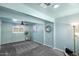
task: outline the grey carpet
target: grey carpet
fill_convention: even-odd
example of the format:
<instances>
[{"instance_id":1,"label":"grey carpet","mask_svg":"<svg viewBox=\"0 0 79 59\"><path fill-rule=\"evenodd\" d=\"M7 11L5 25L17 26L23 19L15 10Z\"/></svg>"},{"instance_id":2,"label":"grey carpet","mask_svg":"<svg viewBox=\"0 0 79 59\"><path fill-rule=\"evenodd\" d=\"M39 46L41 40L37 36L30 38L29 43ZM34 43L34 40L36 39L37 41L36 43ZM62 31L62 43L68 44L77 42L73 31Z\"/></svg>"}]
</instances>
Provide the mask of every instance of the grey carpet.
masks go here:
<instances>
[{"instance_id":1,"label":"grey carpet","mask_svg":"<svg viewBox=\"0 0 79 59\"><path fill-rule=\"evenodd\" d=\"M65 54L64 53L49 47L42 45L32 41L24 41L22 42L9 44L6 44L1 46L2 48L0 52L0 55L5 56L65 56Z\"/></svg>"}]
</instances>

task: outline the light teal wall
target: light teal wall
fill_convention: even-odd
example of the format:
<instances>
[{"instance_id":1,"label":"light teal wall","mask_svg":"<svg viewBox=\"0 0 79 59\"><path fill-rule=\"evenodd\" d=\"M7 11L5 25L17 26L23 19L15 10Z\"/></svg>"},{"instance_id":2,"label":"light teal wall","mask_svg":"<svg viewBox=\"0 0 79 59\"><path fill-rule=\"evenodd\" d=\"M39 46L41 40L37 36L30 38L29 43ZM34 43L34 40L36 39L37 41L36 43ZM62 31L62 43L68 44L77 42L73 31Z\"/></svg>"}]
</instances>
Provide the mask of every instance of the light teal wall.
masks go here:
<instances>
[{"instance_id":1,"label":"light teal wall","mask_svg":"<svg viewBox=\"0 0 79 59\"><path fill-rule=\"evenodd\" d=\"M12 43L12 42L19 42L19 41L24 41L25 40L25 36L24 33L14 33L12 32L12 26L16 26L17 24L14 24L14 23L12 24L12 23L2 22L2 26L1 27L2 30L1 30L1 44ZM28 27L28 26L25 26L25 29L26 27L28 28L26 29L28 31L29 30L30 31L30 29L29 28L30 26ZM28 29L28 30L27 29Z\"/></svg>"},{"instance_id":2,"label":"light teal wall","mask_svg":"<svg viewBox=\"0 0 79 59\"><path fill-rule=\"evenodd\" d=\"M24 34L22 33L21 35L20 33L18 34L12 33L12 26L15 26L13 24L4 22L2 24L2 29L1 34L2 32L1 37L2 35L1 40L1 44L12 43L12 42L23 41L24 39Z\"/></svg>"},{"instance_id":3,"label":"light teal wall","mask_svg":"<svg viewBox=\"0 0 79 59\"><path fill-rule=\"evenodd\" d=\"M45 33L45 43L44 43L44 31L45 31L45 28L43 24L35 24L35 25L31 25L29 26L30 29L28 29L31 32L32 40L39 43L44 44L50 47L53 47L53 24L52 23L48 23L46 22L46 24L45 25L50 25L51 26L51 29L52 31L50 33L48 33L47 32ZM15 33L12 33L12 26L18 25L13 23L9 23L4 21L2 22L2 26L1 26L2 28L1 29L3 30L1 32L2 34L1 35L2 37L1 37L1 44L12 43L12 42L19 42L19 41L24 41L25 39L24 33L17 33L15 34ZM33 26L36 26L36 31L33 30ZM27 29L26 30L27 30Z\"/></svg>"},{"instance_id":4,"label":"light teal wall","mask_svg":"<svg viewBox=\"0 0 79 59\"><path fill-rule=\"evenodd\" d=\"M4 19L4 21L7 21L7 22L13 22L12 19L17 19L18 21L26 21L26 22L32 22L32 23L36 23L36 24L43 24L45 22L38 18L35 18L36 17L30 16L31 15L23 14L23 13L19 13L20 12L12 11L12 10L8 10L8 9L0 7L0 17L5 17L5 18L9 18L9 20ZM11 28L14 24L10 24L10 23L4 23L2 24L2 32L1 33L3 34L1 36L2 36L2 39L1 40L3 41L0 43L5 44L5 43L11 43L11 42L21 41L24 40L24 37L23 34L19 34L19 35L18 34L14 34L11 32ZM7 35L8 32L8 35ZM6 29L8 29L6 30ZM9 37L8 36L9 36ZM19 37L20 36L20 37Z\"/></svg>"},{"instance_id":5,"label":"light teal wall","mask_svg":"<svg viewBox=\"0 0 79 59\"><path fill-rule=\"evenodd\" d=\"M77 48L76 46L78 55L79 55L79 37L78 35L76 40L77 40L76 44L77 42Z\"/></svg>"},{"instance_id":6,"label":"light teal wall","mask_svg":"<svg viewBox=\"0 0 79 59\"><path fill-rule=\"evenodd\" d=\"M75 22L79 23L79 14L74 14L76 15L72 15L60 18L56 19L56 47L64 50L64 48L71 48L69 49L73 50L73 34L72 25L71 27L70 23L75 23ZM76 41L76 50L79 55L79 36L77 36L76 39L77 43Z\"/></svg>"},{"instance_id":7,"label":"light teal wall","mask_svg":"<svg viewBox=\"0 0 79 59\"><path fill-rule=\"evenodd\" d=\"M49 32L49 33L45 31L45 45L50 46L48 47L53 47L54 43L54 27L53 23L47 22L45 22L45 26L50 25L51 27L51 32Z\"/></svg>"},{"instance_id":8,"label":"light teal wall","mask_svg":"<svg viewBox=\"0 0 79 59\"><path fill-rule=\"evenodd\" d=\"M33 30L32 30L32 39L33 41L43 44L43 41L44 41L44 31L43 31L44 26L40 24L36 24L33 26ZM35 30L34 30L35 27ZM36 31L35 31L36 30Z\"/></svg>"},{"instance_id":9,"label":"light teal wall","mask_svg":"<svg viewBox=\"0 0 79 59\"><path fill-rule=\"evenodd\" d=\"M0 17L5 17L5 18L9 18L10 20L6 20L6 21L12 21L12 19L17 19L17 20L22 21L23 20L27 22L31 22L37 24L35 26L37 26L37 32L34 32L32 33L32 38L35 41L39 43L44 44L44 31L45 31L45 27L44 26L45 26L45 21L43 21L42 19L34 17L26 14L27 14L19 13L20 12L12 11L12 10L10 10L3 8L0 9ZM11 42L21 41L25 39L23 38L24 37L23 34L19 34L19 35L18 34L13 34L13 33L11 33L11 27L13 26L13 24L10 24L8 23L6 24L6 23L3 23L2 28L3 29L1 33L2 33L2 44L9 43L9 42L11 43ZM47 45L51 47L52 46L52 42L53 42L52 37L53 36L52 33L45 35L45 36L48 36L46 37L46 45ZM9 34L7 35L7 33ZM6 29L8 29L6 30ZM8 36L10 36L8 37ZM19 36L21 36L19 37ZM10 40L10 39L12 39ZM37 15L38 15L38 14ZM42 15L41 16L42 16ZM43 25L44 25L44 26ZM14 38L15 37L15 38ZM48 39L47 39L48 38ZM50 39L50 40L49 40ZM51 42L51 43L50 43Z\"/></svg>"},{"instance_id":10,"label":"light teal wall","mask_svg":"<svg viewBox=\"0 0 79 59\"><path fill-rule=\"evenodd\" d=\"M37 42L50 47L53 47L54 43L54 35L53 37L54 33L53 28L54 30L53 25L53 23L47 22L45 20L45 24L37 24L33 25L36 26L36 31L33 31L32 35L32 39L36 42ZM45 26L47 25L50 25L51 27L51 32L49 33L48 34L45 30Z\"/></svg>"},{"instance_id":11,"label":"light teal wall","mask_svg":"<svg viewBox=\"0 0 79 59\"><path fill-rule=\"evenodd\" d=\"M62 23L56 23L56 47L60 49L64 49L63 50L66 48L70 48L69 49L73 50L73 41L72 28L71 29L70 25Z\"/></svg>"}]
</instances>

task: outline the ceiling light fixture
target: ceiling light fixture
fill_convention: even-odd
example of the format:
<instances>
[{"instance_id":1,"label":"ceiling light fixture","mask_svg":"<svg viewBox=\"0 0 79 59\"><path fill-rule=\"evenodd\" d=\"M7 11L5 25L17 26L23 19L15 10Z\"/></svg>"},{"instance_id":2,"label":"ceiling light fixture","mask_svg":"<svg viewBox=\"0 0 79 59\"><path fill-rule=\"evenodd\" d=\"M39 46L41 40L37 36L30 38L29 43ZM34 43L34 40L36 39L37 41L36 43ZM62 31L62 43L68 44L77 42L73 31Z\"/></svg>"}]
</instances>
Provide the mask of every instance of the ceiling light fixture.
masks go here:
<instances>
[{"instance_id":1,"label":"ceiling light fixture","mask_svg":"<svg viewBox=\"0 0 79 59\"><path fill-rule=\"evenodd\" d=\"M46 8L48 6L46 4L42 3L40 5L41 7Z\"/></svg>"},{"instance_id":2,"label":"ceiling light fixture","mask_svg":"<svg viewBox=\"0 0 79 59\"><path fill-rule=\"evenodd\" d=\"M53 5L52 3L41 3L40 5L41 7L46 8Z\"/></svg>"},{"instance_id":3,"label":"ceiling light fixture","mask_svg":"<svg viewBox=\"0 0 79 59\"><path fill-rule=\"evenodd\" d=\"M54 5L53 9L54 8L57 8L61 5Z\"/></svg>"}]
</instances>

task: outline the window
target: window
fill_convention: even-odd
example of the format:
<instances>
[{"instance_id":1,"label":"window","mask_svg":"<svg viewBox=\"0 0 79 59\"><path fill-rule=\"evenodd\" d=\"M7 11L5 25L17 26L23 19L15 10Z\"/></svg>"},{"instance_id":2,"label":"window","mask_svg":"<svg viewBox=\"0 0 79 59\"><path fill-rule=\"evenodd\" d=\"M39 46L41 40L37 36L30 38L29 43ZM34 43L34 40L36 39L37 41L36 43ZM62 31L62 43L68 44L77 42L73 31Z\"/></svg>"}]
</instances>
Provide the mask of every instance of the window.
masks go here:
<instances>
[{"instance_id":1,"label":"window","mask_svg":"<svg viewBox=\"0 0 79 59\"><path fill-rule=\"evenodd\" d=\"M25 30L23 25L19 25L21 26L13 26L12 28L12 32L15 33L24 33Z\"/></svg>"}]
</instances>

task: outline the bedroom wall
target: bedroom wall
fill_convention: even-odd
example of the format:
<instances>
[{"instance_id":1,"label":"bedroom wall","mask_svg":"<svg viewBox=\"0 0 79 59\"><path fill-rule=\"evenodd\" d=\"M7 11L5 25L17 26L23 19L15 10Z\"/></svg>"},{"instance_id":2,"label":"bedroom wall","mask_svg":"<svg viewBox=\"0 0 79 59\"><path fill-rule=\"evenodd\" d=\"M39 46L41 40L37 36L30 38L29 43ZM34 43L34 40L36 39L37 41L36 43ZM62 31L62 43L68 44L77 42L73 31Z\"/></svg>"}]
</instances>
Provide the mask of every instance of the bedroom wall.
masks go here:
<instances>
[{"instance_id":1,"label":"bedroom wall","mask_svg":"<svg viewBox=\"0 0 79 59\"><path fill-rule=\"evenodd\" d=\"M33 27L37 28L35 29L37 30L33 31L32 36L32 38L34 41L42 44L53 48L54 46L53 47L54 43L54 31L52 30L54 30L53 26L54 28L53 23L49 22L46 22L45 20L45 24L35 24ZM49 25L51 26L51 32L48 33L44 30L46 30L45 27L45 26Z\"/></svg>"},{"instance_id":2,"label":"bedroom wall","mask_svg":"<svg viewBox=\"0 0 79 59\"><path fill-rule=\"evenodd\" d=\"M70 23L74 23L75 22L79 23L79 14L74 14L76 15L72 15L60 18L56 19L56 47L60 49L64 49L63 50L66 48L70 48L69 49L73 50L73 33L72 28L70 24ZM76 39L77 43L76 46L76 50L79 55L79 45L78 47L79 43L79 36L77 36Z\"/></svg>"},{"instance_id":3,"label":"bedroom wall","mask_svg":"<svg viewBox=\"0 0 79 59\"><path fill-rule=\"evenodd\" d=\"M65 48L71 48L69 49L73 50L73 40L72 29L68 24L60 23L56 23L56 47L60 49L65 50Z\"/></svg>"},{"instance_id":4,"label":"bedroom wall","mask_svg":"<svg viewBox=\"0 0 79 59\"><path fill-rule=\"evenodd\" d=\"M45 27L48 25L51 27L51 32L47 32L45 31L45 42L44 42L45 45L49 46L49 47L54 47L54 26L53 23L50 22L45 22ZM46 29L45 30L46 30Z\"/></svg>"},{"instance_id":5,"label":"bedroom wall","mask_svg":"<svg viewBox=\"0 0 79 59\"><path fill-rule=\"evenodd\" d=\"M43 30L44 26L41 24L36 24L34 25L33 25L32 38L32 40L41 44L43 44L44 40L44 31Z\"/></svg>"},{"instance_id":6,"label":"bedroom wall","mask_svg":"<svg viewBox=\"0 0 79 59\"><path fill-rule=\"evenodd\" d=\"M54 42L53 39L54 41L53 37L54 39L53 34L54 34L53 31L53 24L48 22L47 23L46 21L45 26L48 25L52 26L51 27L51 32L49 33L48 34L45 30L44 24L36 24L28 26L24 26L31 29L28 29L31 33L32 38L31 39L36 42L46 45L50 47L53 47ZM25 39L24 33L12 33L12 26L16 26L18 24L10 23L3 21L1 26L2 28L1 27L2 31L1 30L2 36L1 34L2 38L1 36L2 41L1 39L1 44L3 44L15 42L24 41ZM45 35L45 41L44 38L44 30L46 32ZM36 30L34 30L34 28L32 27L36 26ZM26 28L26 30L27 30L27 29Z\"/></svg>"},{"instance_id":7,"label":"bedroom wall","mask_svg":"<svg viewBox=\"0 0 79 59\"><path fill-rule=\"evenodd\" d=\"M8 9L4 8L1 7L0 12L1 14L0 14L0 17L5 17L5 18L8 18L11 19L10 21L12 21L12 19L16 19L20 21L22 21L23 20L29 22L35 23L36 25L35 26L37 26L37 28L38 30L37 30L37 33L35 32L35 33L34 32L32 37L34 41L38 42L43 44L46 44L44 43L44 31L45 31L45 27L44 27L45 25L44 24L45 24L45 21L43 19L38 18L29 15L31 15L23 14L23 13L20 13L12 10L8 10ZM11 32L11 28L8 28L12 26L11 24L10 25L8 24L6 25L6 23L3 23L2 27L3 27L2 33L4 34L4 31L7 31L8 35L12 34L12 33L8 33L8 32ZM10 39L11 38L11 36L10 37L7 37L7 41L5 40L6 35L5 35L5 37L2 37L2 44L7 43L12 41L18 41L18 39L20 40L20 38L18 38L14 40L14 39L11 39L9 42L8 39ZM47 37L52 37L53 36L52 34L48 34L48 35L46 35ZM50 45L50 46L52 46L52 43L47 43L50 44L48 46ZM46 39L46 43L49 41L48 39ZM12 36L15 37L15 35ZM16 36L18 36L17 34ZM7 29L7 30L4 29ZM6 28L6 27L8 27ZM7 34L5 33L5 34ZM7 21L7 20L6 21ZM54 21L53 22L54 22ZM2 35L3 36L3 35ZM22 37L21 37L22 38ZM51 40L50 40L51 41Z\"/></svg>"},{"instance_id":8,"label":"bedroom wall","mask_svg":"<svg viewBox=\"0 0 79 59\"><path fill-rule=\"evenodd\" d=\"M5 22L2 22L1 29L2 29L1 32L1 44L11 43L14 42L25 41L25 37L24 33L13 33L12 30L12 26L16 26L17 24ZM31 32L30 28L31 27L26 25L25 28L27 27L27 29L26 30Z\"/></svg>"},{"instance_id":9,"label":"bedroom wall","mask_svg":"<svg viewBox=\"0 0 79 59\"><path fill-rule=\"evenodd\" d=\"M0 10L0 17L7 18L9 18L9 20L4 19L5 22L3 22L2 27L2 32L1 30L2 36L2 44L9 43L13 42L20 41L24 40L24 35L22 34L18 34L20 35L16 34L14 34L16 35L12 34L11 29L13 25L16 25L14 24L9 23L5 23L6 21L9 22L13 22L12 18L13 19L17 19L18 21L22 21L23 20L24 21L33 23L38 24L43 24L45 22L40 19L26 14L21 13L14 11L6 9L5 9L1 7ZM9 27L10 27L10 28L9 29ZM7 34L8 34L8 35L7 36ZM12 35L13 35L13 36L12 37ZM9 37L8 38L8 36L9 36ZM19 36L20 36L20 37L19 38ZM14 37L15 37L15 38L14 39Z\"/></svg>"}]
</instances>

